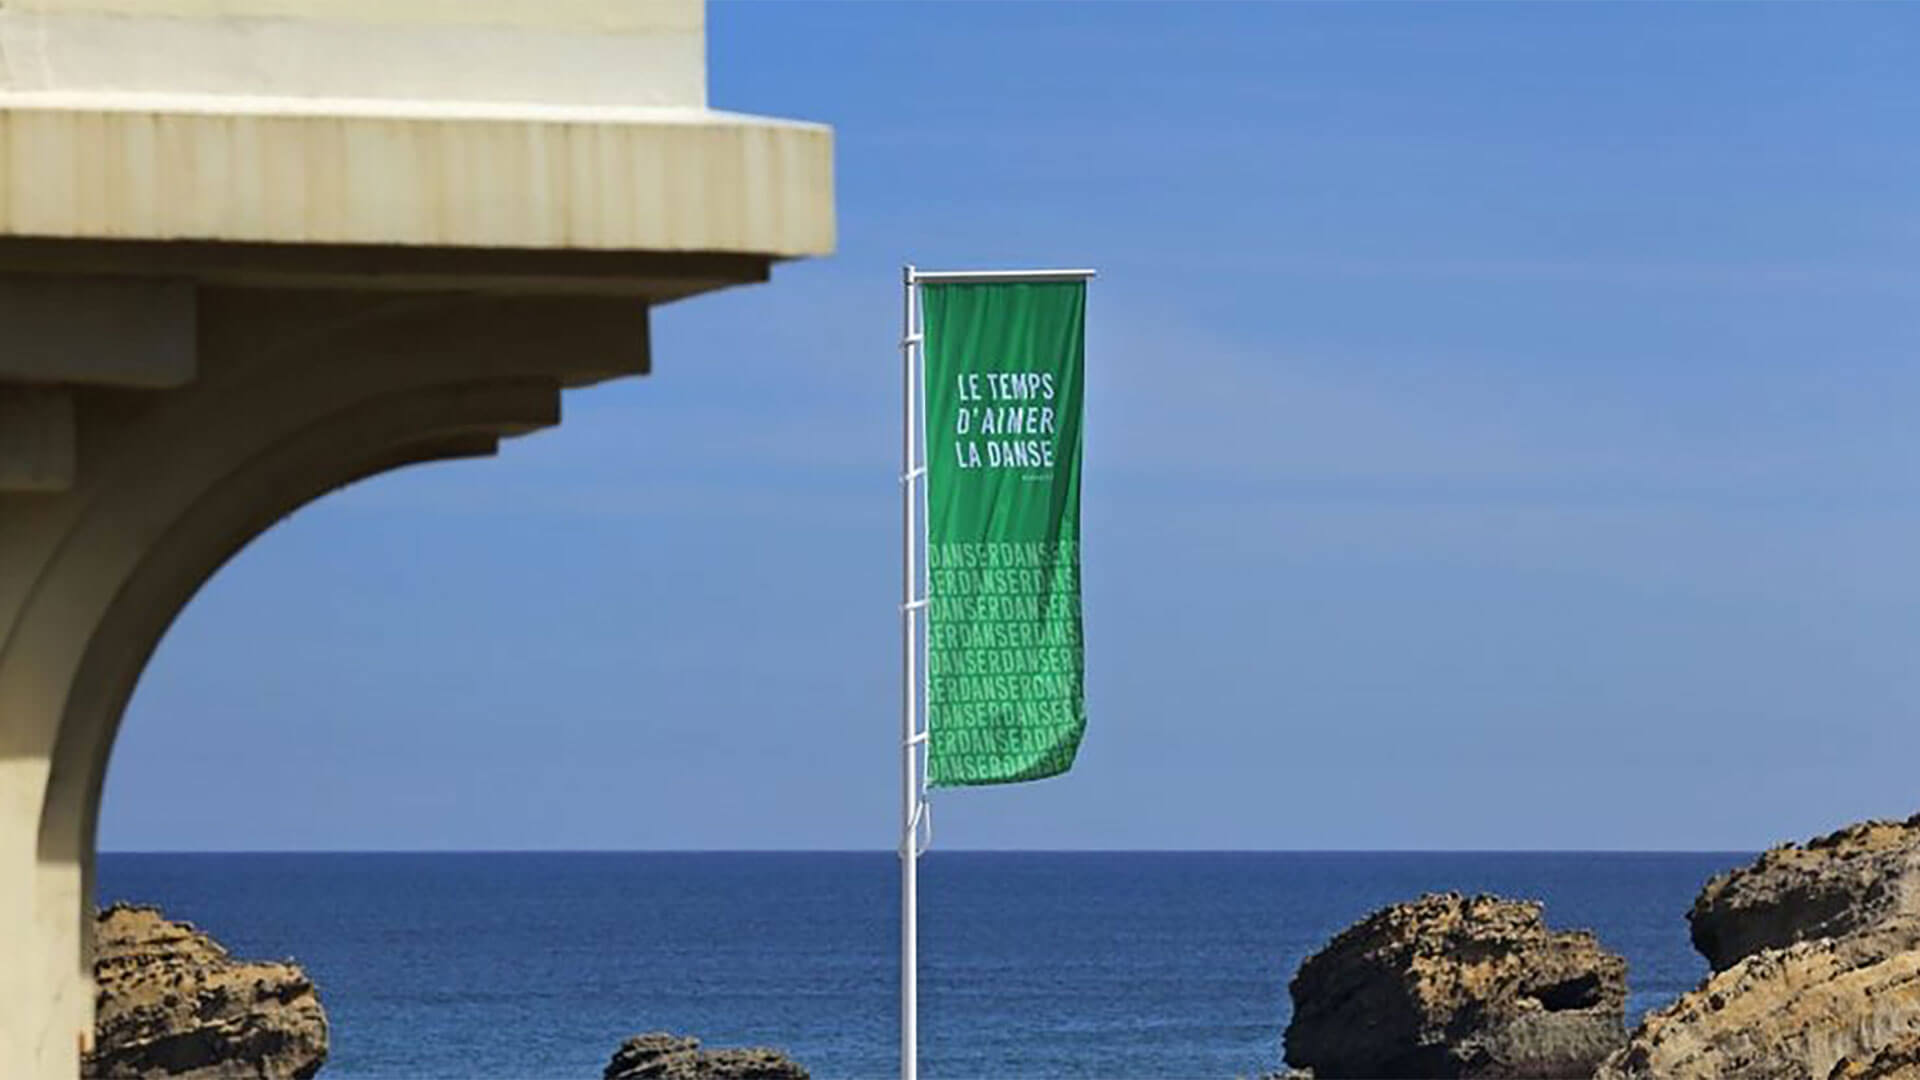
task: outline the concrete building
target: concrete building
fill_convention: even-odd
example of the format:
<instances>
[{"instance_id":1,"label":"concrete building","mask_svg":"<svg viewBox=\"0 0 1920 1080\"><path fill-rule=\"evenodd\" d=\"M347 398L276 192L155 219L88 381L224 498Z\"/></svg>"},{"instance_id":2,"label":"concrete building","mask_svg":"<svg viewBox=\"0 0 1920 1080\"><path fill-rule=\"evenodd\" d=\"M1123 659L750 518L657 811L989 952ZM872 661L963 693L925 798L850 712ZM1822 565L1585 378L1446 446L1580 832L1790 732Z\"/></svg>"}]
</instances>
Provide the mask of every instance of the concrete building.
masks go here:
<instances>
[{"instance_id":1,"label":"concrete building","mask_svg":"<svg viewBox=\"0 0 1920 1080\"><path fill-rule=\"evenodd\" d=\"M150 653L176 613L223 560L290 511L332 489L408 463L492 454L501 438L558 422L561 389L648 370L648 308L709 289L765 280L774 261L829 252L833 244L831 132L820 126L708 110L702 0L8 0L0 6L0 1078L73 1077L93 1026L88 933L97 808L119 717Z\"/></svg>"}]
</instances>

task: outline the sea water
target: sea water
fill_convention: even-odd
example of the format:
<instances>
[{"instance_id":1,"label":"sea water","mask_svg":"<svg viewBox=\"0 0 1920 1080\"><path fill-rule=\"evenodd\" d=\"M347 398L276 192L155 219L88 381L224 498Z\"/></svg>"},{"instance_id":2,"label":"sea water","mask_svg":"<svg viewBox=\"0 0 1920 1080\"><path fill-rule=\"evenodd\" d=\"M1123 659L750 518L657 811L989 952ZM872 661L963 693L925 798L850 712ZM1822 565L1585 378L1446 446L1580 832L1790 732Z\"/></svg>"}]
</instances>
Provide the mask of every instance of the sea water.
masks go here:
<instances>
[{"instance_id":1,"label":"sea water","mask_svg":"<svg viewBox=\"0 0 1920 1080\"><path fill-rule=\"evenodd\" d=\"M98 861L98 900L154 903L210 932L241 958L297 960L316 982L332 1025L331 1057L321 1076L335 1080L419 1078L595 1078L623 1038L650 1029L698 1035L708 1046L771 1045L785 1049L821 1079L897 1076L897 861L892 853L436 853L430 854L105 854ZM1553 928L1587 928L1629 961L1629 1020L1692 987L1707 969L1689 945L1683 913L1708 876L1750 859L1737 853L979 853L932 851L921 864L921 1070L924 1078L1235 1078L1277 1069L1289 1007L1286 985L1302 959L1370 910L1429 891L1453 890L1542 899Z\"/></svg>"}]
</instances>

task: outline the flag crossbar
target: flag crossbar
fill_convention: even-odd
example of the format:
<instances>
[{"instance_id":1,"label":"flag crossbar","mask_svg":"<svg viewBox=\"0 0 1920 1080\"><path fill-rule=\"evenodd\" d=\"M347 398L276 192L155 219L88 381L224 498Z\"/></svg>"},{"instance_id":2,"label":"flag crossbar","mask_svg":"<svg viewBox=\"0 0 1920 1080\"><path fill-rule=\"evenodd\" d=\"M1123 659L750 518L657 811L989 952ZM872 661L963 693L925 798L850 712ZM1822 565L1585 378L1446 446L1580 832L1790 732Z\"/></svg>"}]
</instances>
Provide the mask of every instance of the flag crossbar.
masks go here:
<instances>
[{"instance_id":1,"label":"flag crossbar","mask_svg":"<svg viewBox=\"0 0 1920 1080\"><path fill-rule=\"evenodd\" d=\"M992 270L922 271L907 267L909 285L919 283L1018 282L1085 281L1098 275L1096 270L1079 268Z\"/></svg>"}]
</instances>

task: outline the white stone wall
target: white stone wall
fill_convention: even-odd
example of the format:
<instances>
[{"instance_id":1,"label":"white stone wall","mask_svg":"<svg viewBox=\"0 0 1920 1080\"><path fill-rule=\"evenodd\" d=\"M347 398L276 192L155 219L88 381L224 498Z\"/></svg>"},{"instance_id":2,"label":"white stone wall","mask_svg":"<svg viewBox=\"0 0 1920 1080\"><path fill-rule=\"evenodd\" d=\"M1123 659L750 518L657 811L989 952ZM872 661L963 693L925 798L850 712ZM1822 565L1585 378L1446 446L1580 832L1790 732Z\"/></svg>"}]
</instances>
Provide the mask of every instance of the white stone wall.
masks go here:
<instances>
[{"instance_id":1,"label":"white stone wall","mask_svg":"<svg viewBox=\"0 0 1920 1080\"><path fill-rule=\"evenodd\" d=\"M21 91L98 91L328 98L701 108L706 105L704 7L696 0L223 0L8 0L0 5L0 87Z\"/></svg>"}]
</instances>

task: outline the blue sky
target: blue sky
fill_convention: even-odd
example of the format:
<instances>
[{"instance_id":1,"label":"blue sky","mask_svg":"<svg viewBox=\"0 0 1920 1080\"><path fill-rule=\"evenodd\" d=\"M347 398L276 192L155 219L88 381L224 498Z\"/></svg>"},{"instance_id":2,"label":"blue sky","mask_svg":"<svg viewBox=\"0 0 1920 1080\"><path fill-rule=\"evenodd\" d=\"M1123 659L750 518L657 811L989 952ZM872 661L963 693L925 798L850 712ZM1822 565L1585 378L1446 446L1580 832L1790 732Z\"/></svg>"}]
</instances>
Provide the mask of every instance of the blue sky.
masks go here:
<instances>
[{"instance_id":1,"label":"blue sky","mask_svg":"<svg viewBox=\"0 0 1920 1080\"><path fill-rule=\"evenodd\" d=\"M108 780L104 849L884 848L896 829L897 267L1094 264L1085 516L1091 731L1075 772L1041 784L940 794L938 843L952 848L1754 848L1858 818L1920 810L1920 362L1920 8L1903 5L746 4L721 1L709 6L712 99L716 107L824 120L837 128L840 254L778 269L773 282L655 311L655 375L569 394L563 427L506 445L499 459L395 473L314 504L254 543L204 589L166 638L131 706Z\"/></svg>"}]
</instances>

